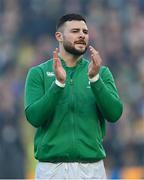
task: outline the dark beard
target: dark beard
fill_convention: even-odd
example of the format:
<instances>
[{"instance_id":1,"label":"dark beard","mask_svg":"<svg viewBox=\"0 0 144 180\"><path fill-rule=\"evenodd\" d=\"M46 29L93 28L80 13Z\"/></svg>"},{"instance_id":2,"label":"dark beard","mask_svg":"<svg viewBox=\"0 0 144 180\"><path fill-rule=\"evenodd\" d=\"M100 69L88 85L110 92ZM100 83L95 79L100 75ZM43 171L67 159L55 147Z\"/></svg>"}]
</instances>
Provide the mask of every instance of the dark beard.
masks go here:
<instances>
[{"instance_id":1,"label":"dark beard","mask_svg":"<svg viewBox=\"0 0 144 180\"><path fill-rule=\"evenodd\" d=\"M68 42L64 42L63 47L64 45L64 48L67 52L76 56L80 56L84 54L86 52L87 48L86 46L85 50L82 51L78 50L71 46L72 45Z\"/></svg>"}]
</instances>

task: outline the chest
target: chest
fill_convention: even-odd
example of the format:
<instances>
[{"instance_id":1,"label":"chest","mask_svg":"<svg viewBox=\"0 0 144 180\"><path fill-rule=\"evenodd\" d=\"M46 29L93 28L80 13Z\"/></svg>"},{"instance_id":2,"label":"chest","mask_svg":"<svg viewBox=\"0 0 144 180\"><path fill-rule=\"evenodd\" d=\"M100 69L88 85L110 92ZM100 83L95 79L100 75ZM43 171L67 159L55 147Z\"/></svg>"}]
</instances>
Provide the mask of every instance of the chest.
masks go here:
<instances>
[{"instance_id":1,"label":"chest","mask_svg":"<svg viewBox=\"0 0 144 180\"><path fill-rule=\"evenodd\" d=\"M64 88L60 102L60 103L73 102L80 102L80 104L83 103L95 103L95 99L92 91L90 85L89 78L88 80L87 68L80 69L73 71L75 70L66 70L66 74L67 74L65 85L66 84ZM53 83L54 83L56 78L54 72L49 70L44 73L44 90L45 92L48 91L52 84Z\"/></svg>"}]
</instances>

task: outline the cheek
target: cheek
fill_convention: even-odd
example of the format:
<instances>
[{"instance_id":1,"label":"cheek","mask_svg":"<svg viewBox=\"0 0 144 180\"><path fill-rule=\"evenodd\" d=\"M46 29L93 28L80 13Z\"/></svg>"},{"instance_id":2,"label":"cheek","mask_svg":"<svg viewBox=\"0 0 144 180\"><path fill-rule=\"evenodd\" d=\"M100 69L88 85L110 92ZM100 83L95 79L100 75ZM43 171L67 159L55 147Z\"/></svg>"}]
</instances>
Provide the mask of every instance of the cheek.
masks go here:
<instances>
[{"instance_id":1,"label":"cheek","mask_svg":"<svg viewBox=\"0 0 144 180\"><path fill-rule=\"evenodd\" d=\"M70 42L68 43L72 44L74 43L74 38L71 36L64 36L63 40L66 42Z\"/></svg>"},{"instance_id":2,"label":"cheek","mask_svg":"<svg viewBox=\"0 0 144 180\"><path fill-rule=\"evenodd\" d=\"M69 36L68 41L72 43L70 44L74 44L75 40L75 38L71 36Z\"/></svg>"},{"instance_id":3,"label":"cheek","mask_svg":"<svg viewBox=\"0 0 144 180\"><path fill-rule=\"evenodd\" d=\"M86 41L88 44L89 40L89 36L86 37Z\"/></svg>"}]
</instances>

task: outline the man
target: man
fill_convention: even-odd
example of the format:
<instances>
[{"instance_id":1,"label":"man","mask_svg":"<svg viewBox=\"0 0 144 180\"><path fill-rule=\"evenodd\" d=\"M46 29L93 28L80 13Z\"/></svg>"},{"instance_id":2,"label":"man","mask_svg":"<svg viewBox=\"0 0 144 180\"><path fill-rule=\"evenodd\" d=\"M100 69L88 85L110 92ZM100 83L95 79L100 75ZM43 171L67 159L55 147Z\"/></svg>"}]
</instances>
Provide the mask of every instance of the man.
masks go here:
<instances>
[{"instance_id":1,"label":"man","mask_svg":"<svg viewBox=\"0 0 144 180\"><path fill-rule=\"evenodd\" d=\"M102 62L100 55L92 46L89 46L90 56L90 62L81 56L87 51L89 37L88 32L88 28L86 24L86 20L80 15L76 14L67 14L59 19L55 35L57 40L59 43L59 51L57 47L53 53L53 59L30 69L27 77L25 91L25 112L27 119L33 126L37 128L34 145L35 157L39 162L36 168L35 178L74 179L78 178L79 179L102 179L106 177L103 161L106 155L102 143L105 131L105 121L115 122L119 119L122 113L122 104L118 95L112 75L107 67L101 66Z\"/></svg>"}]
</instances>

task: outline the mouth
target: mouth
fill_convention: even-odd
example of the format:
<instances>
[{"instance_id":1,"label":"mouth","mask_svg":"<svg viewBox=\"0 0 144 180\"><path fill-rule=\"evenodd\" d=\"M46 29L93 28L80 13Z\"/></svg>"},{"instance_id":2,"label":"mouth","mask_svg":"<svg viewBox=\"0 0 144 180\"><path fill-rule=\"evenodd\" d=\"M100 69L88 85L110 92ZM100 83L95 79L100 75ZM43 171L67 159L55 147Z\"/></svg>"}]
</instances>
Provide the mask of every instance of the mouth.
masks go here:
<instances>
[{"instance_id":1,"label":"mouth","mask_svg":"<svg viewBox=\"0 0 144 180\"><path fill-rule=\"evenodd\" d=\"M86 45L86 42L84 41L76 41L75 44Z\"/></svg>"}]
</instances>

